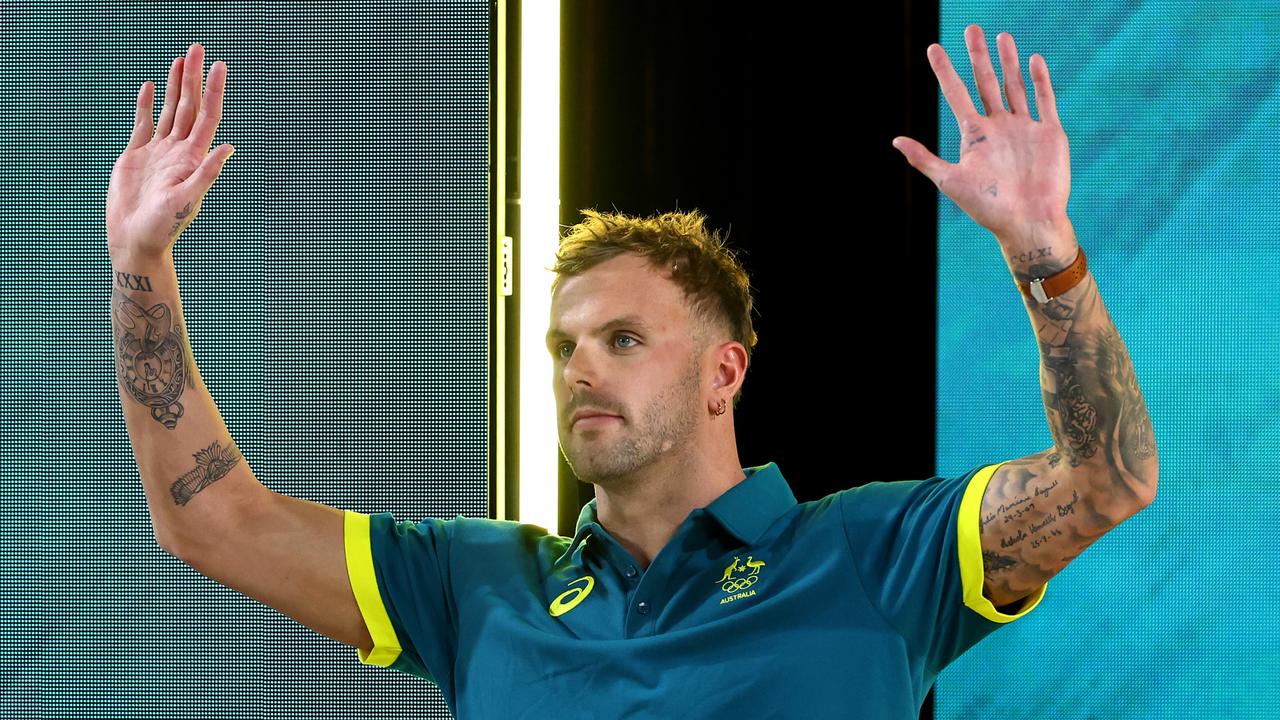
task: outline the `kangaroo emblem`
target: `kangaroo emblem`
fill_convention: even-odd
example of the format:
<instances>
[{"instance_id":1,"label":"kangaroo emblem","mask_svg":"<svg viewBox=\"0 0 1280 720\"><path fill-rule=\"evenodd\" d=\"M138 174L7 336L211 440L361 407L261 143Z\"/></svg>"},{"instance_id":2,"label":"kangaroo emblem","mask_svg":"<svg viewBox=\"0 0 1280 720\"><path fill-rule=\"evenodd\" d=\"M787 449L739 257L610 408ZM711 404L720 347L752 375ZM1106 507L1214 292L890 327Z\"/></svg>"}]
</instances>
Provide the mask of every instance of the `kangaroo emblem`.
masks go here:
<instances>
[{"instance_id":1,"label":"kangaroo emblem","mask_svg":"<svg viewBox=\"0 0 1280 720\"><path fill-rule=\"evenodd\" d=\"M724 573L717 583L722 583L731 579L734 572L746 572L747 568L751 570L750 575L758 575L760 568L767 564L763 561L754 561L753 556L749 555L746 562L740 564L741 556L735 556L733 562L725 569Z\"/></svg>"},{"instance_id":2,"label":"kangaroo emblem","mask_svg":"<svg viewBox=\"0 0 1280 720\"><path fill-rule=\"evenodd\" d=\"M730 579L735 570L740 570L738 563L739 563L740 557L735 555L733 562L725 569L724 574L716 583L721 583Z\"/></svg>"}]
</instances>

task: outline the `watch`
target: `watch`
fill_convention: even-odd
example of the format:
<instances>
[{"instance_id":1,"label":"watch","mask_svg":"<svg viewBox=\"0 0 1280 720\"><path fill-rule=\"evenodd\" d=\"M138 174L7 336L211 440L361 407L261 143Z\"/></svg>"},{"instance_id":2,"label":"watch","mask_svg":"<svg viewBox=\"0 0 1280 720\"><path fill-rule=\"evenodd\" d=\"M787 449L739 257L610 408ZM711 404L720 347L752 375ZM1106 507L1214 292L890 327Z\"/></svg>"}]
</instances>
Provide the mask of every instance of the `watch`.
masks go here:
<instances>
[{"instance_id":1,"label":"watch","mask_svg":"<svg viewBox=\"0 0 1280 720\"><path fill-rule=\"evenodd\" d=\"M1047 278L1038 277L1028 282L1016 281L1024 297L1034 298L1041 304L1047 303L1051 299L1061 295L1077 285L1085 276L1087 272L1087 259L1082 246L1076 258L1071 265L1059 272Z\"/></svg>"}]
</instances>

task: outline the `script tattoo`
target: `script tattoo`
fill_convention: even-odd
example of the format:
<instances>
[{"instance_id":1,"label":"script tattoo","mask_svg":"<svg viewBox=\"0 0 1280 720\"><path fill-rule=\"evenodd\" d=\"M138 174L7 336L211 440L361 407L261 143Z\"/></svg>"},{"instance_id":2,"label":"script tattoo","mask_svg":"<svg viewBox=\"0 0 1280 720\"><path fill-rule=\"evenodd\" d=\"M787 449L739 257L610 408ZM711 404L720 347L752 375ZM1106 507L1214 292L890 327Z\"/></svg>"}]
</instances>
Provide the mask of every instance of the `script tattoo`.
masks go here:
<instances>
[{"instance_id":1,"label":"script tattoo","mask_svg":"<svg viewBox=\"0 0 1280 720\"><path fill-rule=\"evenodd\" d=\"M1154 492L1158 465L1152 422L1128 352L1102 302L1092 275L1086 275L1079 285L1047 303L1024 299L1040 346L1042 398L1055 447L1001 464L991 478L981 503L979 532L984 550L984 592L998 608L1034 592L1096 540L1143 507ZM1030 254L1041 261L1013 271L1018 281L1050 276L1061 270L1067 261L1038 248Z\"/></svg>"},{"instance_id":2,"label":"script tattoo","mask_svg":"<svg viewBox=\"0 0 1280 720\"><path fill-rule=\"evenodd\" d=\"M225 450L215 441L209 447L194 454L197 464L195 468L182 476L171 486L171 493L177 505L184 506L196 494L227 474L243 458L237 446L232 441Z\"/></svg>"},{"instance_id":3,"label":"script tattoo","mask_svg":"<svg viewBox=\"0 0 1280 720\"><path fill-rule=\"evenodd\" d=\"M174 429L184 410L179 400L186 387L194 387L190 349L178 315L165 302L145 307L118 288L112 287L112 319L118 381L131 397L151 410L152 417L169 429ZM150 278L136 279L139 288L142 279L150 289ZM117 282L124 282L118 272Z\"/></svg>"}]
</instances>

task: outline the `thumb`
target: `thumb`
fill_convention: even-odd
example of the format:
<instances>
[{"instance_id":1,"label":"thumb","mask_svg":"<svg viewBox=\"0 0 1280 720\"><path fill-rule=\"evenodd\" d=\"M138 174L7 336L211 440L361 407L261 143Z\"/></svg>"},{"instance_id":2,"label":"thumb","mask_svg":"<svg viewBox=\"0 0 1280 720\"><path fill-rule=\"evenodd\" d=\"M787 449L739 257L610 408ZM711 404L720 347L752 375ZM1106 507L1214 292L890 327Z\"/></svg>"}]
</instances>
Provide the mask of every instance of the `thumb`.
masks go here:
<instances>
[{"instance_id":1,"label":"thumb","mask_svg":"<svg viewBox=\"0 0 1280 720\"><path fill-rule=\"evenodd\" d=\"M208 155L192 175L183 183L199 188L203 188L201 195L209 189L219 176L226 161L235 151L234 147L228 144L220 146Z\"/></svg>"},{"instance_id":2,"label":"thumb","mask_svg":"<svg viewBox=\"0 0 1280 720\"><path fill-rule=\"evenodd\" d=\"M920 171L936 185L939 185L948 173L952 164L943 160L932 153L920 143L908 137L901 136L895 138L892 144L903 154L910 165Z\"/></svg>"}]
</instances>

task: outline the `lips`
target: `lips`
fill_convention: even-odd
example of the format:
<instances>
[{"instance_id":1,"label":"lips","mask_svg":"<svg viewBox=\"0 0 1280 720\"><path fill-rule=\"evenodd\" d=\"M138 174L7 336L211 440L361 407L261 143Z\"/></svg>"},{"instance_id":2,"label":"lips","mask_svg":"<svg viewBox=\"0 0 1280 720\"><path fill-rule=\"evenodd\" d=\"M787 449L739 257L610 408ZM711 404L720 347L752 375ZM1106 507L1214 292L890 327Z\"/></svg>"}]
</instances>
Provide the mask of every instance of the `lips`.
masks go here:
<instances>
[{"instance_id":1,"label":"lips","mask_svg":"<svg viewBox=\"0 0 1280 720\"><path fill-rule=\"evenodd\" d=\"M570 425L575 425L579 420L596 417L612 417L614 418L621 417L611 414L594 411L582 411L574 415Z\"/></svg>"}]
</instances>

